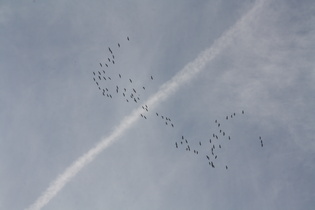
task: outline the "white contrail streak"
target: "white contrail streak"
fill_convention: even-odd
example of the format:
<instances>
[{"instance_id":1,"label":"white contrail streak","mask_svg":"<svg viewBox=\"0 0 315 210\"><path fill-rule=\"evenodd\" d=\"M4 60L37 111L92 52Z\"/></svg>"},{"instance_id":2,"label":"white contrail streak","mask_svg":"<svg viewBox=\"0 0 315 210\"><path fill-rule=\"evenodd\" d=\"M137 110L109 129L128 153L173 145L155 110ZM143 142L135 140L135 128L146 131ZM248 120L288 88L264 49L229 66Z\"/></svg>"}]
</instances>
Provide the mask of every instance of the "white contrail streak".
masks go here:
<instances>
[{"instance_id":1,"label":"white contrail streak","mask_svg":"<svg viewBox=\"0 0 315 210\"><path fill-rule=\"evenodd\" d=\"M245 15L232 27L216 40L212 46L204 51L193 61L189 63L170 80L161 86L158 92L148 99L144 104L146 104L151 108L156 106L172 94L183 84L192 78L205 67L205 65L215 58L230 42L249 22L254 16L262 5L262 1L258 0L251 10ZM95 157L117 140L117 138L123 134L135 122L140 118L139 115L142 110L140 106L139 108L134 110L129 116L125 117L109 136L104 138L94 147L78 159L71 165L49 185L49 187L42 194L27 210L38 210L45 206L80 170L89 163L94 160Z\"/></svg>"}]
</instances>

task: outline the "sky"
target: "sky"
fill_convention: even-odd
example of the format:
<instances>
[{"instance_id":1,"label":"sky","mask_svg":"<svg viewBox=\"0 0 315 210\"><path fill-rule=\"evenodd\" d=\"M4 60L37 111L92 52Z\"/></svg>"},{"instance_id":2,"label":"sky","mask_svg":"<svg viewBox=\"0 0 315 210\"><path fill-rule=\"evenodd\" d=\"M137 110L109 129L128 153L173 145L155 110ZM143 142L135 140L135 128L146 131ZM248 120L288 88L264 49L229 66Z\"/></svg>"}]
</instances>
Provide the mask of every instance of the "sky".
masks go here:
<instances>
[{"instance_id":1,"label":"sky","mask_svg":"<svg viewBox=\"0 0 315 210\"><path fill-rule=\"evenodd\" d=\"M31 0L22 2L5 0L0 3L0 182L0 209L31 209L39 199L46 196L48 187L61 187L39 209L96 209L223 209L313 209L315 193L315 140L314 96L315 86L315 2L310 0L254 1L250 0L222 1L189 0L161 1L65 1L59 0L51 1ZM93 80L93 71L113 78L99 81L102 88L108 87L113 97L105 97ZM123 88L127 88L129 94L135 89L140 99L137 103L122 97ZM81 163L61 186L55 183L64 177L74 164ZM116 63L104 66L111 54L108 47L112 49ZM182 136L189 141L191 151L186 151L186 143L181 144ZM214 144L217 159L211 156L211 148ZM90 160L87 157L96 147L97 151ZM215 169L209 164L206 155L215 163ZM167 125L161 115L171 119ZM140 107L148 103L148 112ZM214 133L220 136L218 140L212 137ZM119 85L119 95L114 91ZM220 129L227 133L223 137ZM263 141L262 148L259 136Z\"/></svg>"}]
</instances>

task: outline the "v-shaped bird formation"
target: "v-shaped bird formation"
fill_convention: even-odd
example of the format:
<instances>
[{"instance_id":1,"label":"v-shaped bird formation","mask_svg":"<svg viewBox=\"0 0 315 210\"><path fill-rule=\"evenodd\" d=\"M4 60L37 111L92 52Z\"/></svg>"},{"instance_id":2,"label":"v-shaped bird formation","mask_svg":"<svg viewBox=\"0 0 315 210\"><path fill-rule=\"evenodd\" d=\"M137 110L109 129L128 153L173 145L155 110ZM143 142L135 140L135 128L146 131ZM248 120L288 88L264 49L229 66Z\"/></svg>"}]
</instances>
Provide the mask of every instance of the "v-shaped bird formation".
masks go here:
<instances>
[{"instance_id":1,"label":"v-shaped bird formation","mask_svg":"<svg viewBox=\"0 0 315 210\"><path fill-rule=\"evenodd\" d=\"M138 87L135 84L135 78L125 77L121 72L111 71L110 67L115 65L117 56L114 55L115 50L119 51L123 47L123 43L117 43L115 47L108 47L108 52L109 56L99 63L101 69L92 72L93 80L98 89L103 96L109 99L116 97L123 99L127 103L132 103L139 104L144 111L139 116L147 121L148 117L148 113L151 112L147 104L141 104L142 96L146 90L146 86ZM216 168L220 152L227 143L233 139L228 130L226 130L224 125L235 119L240 115L245 115L245 111L243 109L240 113L235 112L231 113L220 120L216 119L213 122L214 124L210 126L214 129L208 139L200 140L188 139L183 135L174 141L175 148L180 150L203 156L208 163L206 164L211 168ZM167 126L174 128L175 124L170 117L160 113L156 112L154 116ZM263 141L261 136L259 136L260 146L263 147ZM155 79L152 75L146 80L149 82ZM131 40L127 35L126 41L127 43ZM228 169L228 165L226 164L223 168Z\"/></svg>"}]
</instances>

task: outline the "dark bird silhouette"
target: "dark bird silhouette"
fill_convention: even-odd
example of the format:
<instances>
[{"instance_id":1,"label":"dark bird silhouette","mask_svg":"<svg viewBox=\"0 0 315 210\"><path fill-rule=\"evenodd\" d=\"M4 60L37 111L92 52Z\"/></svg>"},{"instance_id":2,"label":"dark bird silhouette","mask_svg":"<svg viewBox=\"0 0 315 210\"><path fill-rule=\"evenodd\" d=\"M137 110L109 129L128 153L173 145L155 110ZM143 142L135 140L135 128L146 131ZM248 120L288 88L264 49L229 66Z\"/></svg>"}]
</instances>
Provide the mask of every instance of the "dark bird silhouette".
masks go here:
<instances>
[{"instance_id":1,"label":"dark bird silhouette","mask_svg":"<svg viewBox=\"0 0 315 210\"><path fill-rule=\"evenodd\" d=\"M121 78L121 74L119 74L120 79Z\"/></svg>"},{"instance_id":2,"label":"dark bird silhouette","mask_svg":"<svg viewBox=\"0 0 315 210\"><path fill-rule=\"evenodd\" d=\"M173 126L175 125L171 124L172 127L175 127Z\"/></svg>"},{"instance_id":3,"label":"dark bird silhouette","mask_svg":"<svg viewBox=\"0 0 315 210\"><path fill-rule=\"evenodd\" d=\"M105 63L106 67L108 67L107 63L106 65Z\"/></svg>"},{"instance_id":4,"label":"dark bird silhouette","mask_svg":"<svg viewBox=\"0 0 315 210\"><path fill-rule=\"evenodd\" d=\"M118 47L120 47L120 44L118 42Z\"/></svg>"},{"instance_id":5,"label":"dark bird silhouette","mask_svg":"<svg viewBox=\"0 0 315 210\"><path fill-rule=\"evenodd\" d=\"M178 145L176 141L175 146L176 144L176 148L178 148Z\"/></svg>"},{"instance_id":6,"label":"dark bird silhouette","mask_svg":"<svg viewBox=\"0 0 315 210\"><path fill-rule=\"evenodd\" d=\"M92 73L95 75L95 72Z\"/></svg>"},{"instance_id":7,"label":"dark bird silhouette","mask_svg":"<svg viewBox=\"0 0 315 210\"><path fill-rule=\"evenodd\" d=\"M244 114L244 110L242 110L242 114Z\"/></svg>"},{"instance_id":8,"label":"dark bird silhouette","mask_svg":"<svg viewBox=\"0 0 315 210\"><path fill-rule=\"evenodd\" d=\"M130 79L129 80L132 84L132 80Z\"/></svg>"},{"instance_id":9,"label":"dark bird silhouette","mask_svg":"<svg viewBox=\"0 0 315 210\"><path fill-rule=\"evenodd\" d=\"M101 68L102 66L102 64L100 63Z\"/></svg>"},{"instance_id":10,"label":"dark bird silhouette","mask_svg":"<svg viewBox=\"0 0 315 210\"><path fill-rule=\"evenodd\" d=\"M145 90L145 87L142 88Z\"/></svg>"},{"instance_id":11,"label":"dark bird silhouette","mask_svg":"<svg viewBox=\"0 0 315 210\"><path fill-rule=\"evenodd\" d=\"M129 41L129 37L127 37L128 42Z\"/></svg>"},{"instance_id":12,"label":"dark bird silhouette","mask_svg":"<svg viewBox=\"0 0 315 210\"><path fill-rule=\"evenodd\" d=\"M227 171L228 167L226 164L226 169Z\"/></svg>"},{"instance_id":13,"label":"dark bird silhouette","mask_svg":"<svg viewBox=\"0 0 315 210\"><path fill-rule=\"evenodd\" d=\"M109 50L112 55L112 49L111 51L110 47L108 47Z\"/></svg>"},{"instance_id":14,"label":"dark bird silhouette","mask_svg":"<svg viewBox=\"0 0 315 210\"><path fill-rule=\"evenodd\" d=\"M115 64L114 60L112 60L112 63Z\"/></svg>"},{"instance_id":15,"label":"dark bird silhouette","mask_svg":"<svg viewBox=\"0 0 315 210\"><path fill-rule=\"evenodd\" d=\"M103 70L104 75L105 73L105 71Z\"/></svg>"},{"instance_id":16,"label":"dark bird silhouette","mask_svg":"<svg viewBox=\"0 0 315 210\"><path fill-rule=\"evenodd\" d=\"M153 80L153 76L151 76L151 80Z\"/></svg>"},{"instance_id":17,"label":"dark bird silhouette","mask_svg":"<svg viewBox=\"0 0 315 210\"><path fill-rule=\"evenodd\" d=\"M201 147L201 142L199 140L199 144Z\"/></svg>"}]
</instances>

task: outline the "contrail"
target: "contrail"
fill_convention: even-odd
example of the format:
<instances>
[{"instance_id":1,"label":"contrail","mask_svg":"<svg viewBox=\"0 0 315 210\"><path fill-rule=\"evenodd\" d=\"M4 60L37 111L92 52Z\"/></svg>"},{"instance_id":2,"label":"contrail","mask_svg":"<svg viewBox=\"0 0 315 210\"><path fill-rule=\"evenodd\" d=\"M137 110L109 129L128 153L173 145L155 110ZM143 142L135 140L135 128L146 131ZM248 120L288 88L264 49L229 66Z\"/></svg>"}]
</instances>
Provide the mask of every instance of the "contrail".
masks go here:
<instances>
[{"instance_id":1,"label":"contrail","mask_svg":"<svg viewBox=\"0 0 315 210\"><path fill-rule=\"evenodd\" d=\"M183 84L193 78L198 72L202 71L206 64L213 60L233 39L248 23L262 6L263 1L258 0L250 11L245 15L233 26L214 42L212 46L201 53L199 55L195 60L189 63L170 80L162 85L159 89L157 93L150 97L144 104L146 104L152 108L168 98L172 94ZM139 116L142 111L141 106L137 109L133 110L131 114L123 119L121 122L108 137L104 137L99 143L79 158L51 183L47 189L42 194L27 210L38 210L45 206L79 171L89 163L94 160L96 156L113 143L129 128L140 118Z\"/></svg>"}]
</instances>

